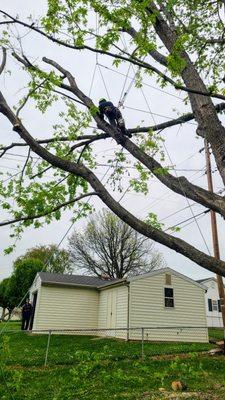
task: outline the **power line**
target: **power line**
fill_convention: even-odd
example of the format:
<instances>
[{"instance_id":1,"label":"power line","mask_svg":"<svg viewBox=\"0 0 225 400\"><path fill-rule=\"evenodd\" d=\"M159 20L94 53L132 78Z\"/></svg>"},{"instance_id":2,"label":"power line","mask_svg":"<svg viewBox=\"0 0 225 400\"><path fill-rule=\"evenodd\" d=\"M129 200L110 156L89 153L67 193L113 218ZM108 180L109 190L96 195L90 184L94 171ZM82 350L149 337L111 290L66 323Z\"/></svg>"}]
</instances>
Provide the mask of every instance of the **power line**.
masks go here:
<instances>
[{"instance_id":1,"label":"power line","mask_svg":"<svg viewBox=\"0 0 225 400\"><path fill-rule=\"evenodd\" d=\"M178 96L168 92L162 89L156 87L152 85L145 83L147 82L142 82L143 85L151 88L157 91L159 91L165 94L178 99L182 101L184 99ZM109 70L120 75L125 76L126 76L126 74L111 68L102 64L99 64L101 67ZM127 77L132 80L133 78L130 76Z\"/></svg>"},{"instance_id":2,"label":"power line","mask_svg":"<svg viewBox=\"0 0 225 400\"><path fill-rule=\"evenodd\" d=\"M175 170L175 174L178 179L179 184L185 198L192 214L193 218L194 218L198 229L204 243L209 254L211 254L205 238L203 233L196 219L195 218L192 207L191 207L189 199L187 197L176 171ZM149 103L144 94L144 92L142 88L141 89L142 93L145 101L153 120L154 124L156 124L156 122L152 113ZM169 159L171 164L173 164L171 157L166 146L164 142L163 141L163 146ZM179 129L180 131L180 126Z\"/></svg>"},{"instance_id":3,"label":"power line","mask_svg":"<svg viewBox=\"0 0 225 400\"><path fill-rule=\"evenodd\" d=\"M174 212L163 218L158 221L161 222L181 212L189 208L189 206L185 206L187 207L184 207ZM192 206L200 206L199 204L193 203Z\"/></svg>"},{"instance_id":4,"label":"power line","mask_svg":"<svg viewBox=\"0 0 225 400\"><path fill-rule=\"evenodd\" d=\"M101 76L105 89L106 92L109 100L110 100L110 97L109 92L106 85L103 74L102 73L101 69L98 63L97 65Z\"/></svg>"},{"instance_id":5,"label":"power line","mask_svg":"<svg viewBox=\"0 0 225 400\"><path fill-rule=\"evenodd\" d=\"M176 226L182 225L182 224L194 219L196 219L196 217L198 217L202 215L205 215L210 212L210 209L208 209L195 215L193 215L193 216L181 221L170 227L165 230L166 231L171 230L171 228L178 227ZM194 220L193 222L195 222Z\"/></svg>"},{"instance_id":6,"label":"power line","mask_svg":"<svg viewBox=\"0 0 225 400\"><path fill-rule=\"evenodd\" d=\"M164 118L171 120L172 120L175 118L167 116L160 114L156 113L141 109L133 107L125 106L123 107L131 110L140 112L148 114L150 114ZM198 124L189 121L185 122L192 125L196 125L195 126Z\"/></svg>"}]
</instances>

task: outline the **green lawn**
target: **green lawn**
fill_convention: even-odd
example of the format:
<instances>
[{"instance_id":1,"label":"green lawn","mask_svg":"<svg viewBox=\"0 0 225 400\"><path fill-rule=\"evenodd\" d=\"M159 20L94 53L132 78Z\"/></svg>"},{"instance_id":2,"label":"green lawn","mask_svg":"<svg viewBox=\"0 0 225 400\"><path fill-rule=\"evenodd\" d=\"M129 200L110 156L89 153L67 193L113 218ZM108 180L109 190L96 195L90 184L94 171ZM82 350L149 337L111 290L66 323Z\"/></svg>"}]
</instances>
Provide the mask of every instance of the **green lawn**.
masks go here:
<instances>
[{"instance_id":1,"label":"green lawn","mask_svg":"<svg viewBox=\"0 0 225 400\"><path fill-rule=\"evenodd\" d=\"M18 331L19 323L10 323L7 327L8 333L4 333L1 337L1 363L0 400L32 400L37 398L41 400L104 400L108 399L135 400L142 400L171 399L171 381L181 379L188 385L187 398L192 399L216 400L225 398L225 356L214 357L199 353L214 347L210 344L184 343L144 343L145 358L141 360L141 344L137 342L126 342L113 339L98 339L86 336L73 336L53 335L51 339L48 363L47 367L43 367L47 340L47 335L32 335ZM159 387L164 387L166 392L159 392ZM177 357L176 354L184 354Z\"/></svg>"},{"instance_id":2,"label":"green lawn","mask_svg":"<svg viewBox=\"0 0 225 400\"><path fill-rule=\"evenodd\" d=\"M217 341L223 340L224 336L224 332L222 328L209 328L209 337L212 339L219 340Z\"/></svg>"}]
</instances>

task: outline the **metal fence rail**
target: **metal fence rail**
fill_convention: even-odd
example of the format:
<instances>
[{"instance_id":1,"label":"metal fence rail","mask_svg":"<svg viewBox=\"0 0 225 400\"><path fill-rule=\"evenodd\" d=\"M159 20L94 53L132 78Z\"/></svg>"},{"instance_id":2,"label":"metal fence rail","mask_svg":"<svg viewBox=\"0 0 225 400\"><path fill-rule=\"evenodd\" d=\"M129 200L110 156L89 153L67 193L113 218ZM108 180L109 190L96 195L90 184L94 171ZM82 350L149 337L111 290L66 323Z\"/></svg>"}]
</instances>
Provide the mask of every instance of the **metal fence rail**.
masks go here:
<instances>
[{"instance_id":1,"label":"metal fence rail","mask_svg":"<svg viewBox=\"0 0 225 400\"><path fill-rule=\"evenodd\" d=\"M190 353L191 352L205 352L211 349L212 345L209 342L208 328L204 326L188 326L140 327L108 329L48 329L27 331L11 330L6 330L3 334L11 337L12 344L16 343L15 335L20 335L18 341L25 351L21 353L21 362L29 365L29 360L26 360L26 354L33 345L34 353L34 357L36 365L59 364L72 364L87 359L108 359L112 360L125 359L143 359L147 357L162 356ZM223 330L221 330L221 339L223 339Z\"/></svg>"}]
</instances>

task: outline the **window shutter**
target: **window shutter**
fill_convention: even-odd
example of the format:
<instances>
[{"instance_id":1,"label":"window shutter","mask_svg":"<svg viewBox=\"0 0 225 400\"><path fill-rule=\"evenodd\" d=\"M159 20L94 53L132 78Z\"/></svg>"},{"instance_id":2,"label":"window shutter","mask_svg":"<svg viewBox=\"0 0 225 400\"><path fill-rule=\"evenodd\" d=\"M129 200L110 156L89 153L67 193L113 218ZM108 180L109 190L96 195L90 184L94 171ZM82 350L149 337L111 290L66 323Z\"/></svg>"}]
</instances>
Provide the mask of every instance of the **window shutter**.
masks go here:
<instances>
[{"instance_id":1,"label":"window shutter","mask_svg":"<svg viewBox=\"0 0 225 400\"><path fill-rule=\"evenodd\" d=\"M222 301L218 300L218 311L221 312L221 302Z\"/></svg>"},{"instance_id":2,"label":"window shutter","mask_svg":"<svg viewBox=\"0 0 225 400\"><path fill-rule=\"evenodd\" d=\"M212 311L212 299L208 299L208 310L211 311Z\"/></svg>"}]
</instances>

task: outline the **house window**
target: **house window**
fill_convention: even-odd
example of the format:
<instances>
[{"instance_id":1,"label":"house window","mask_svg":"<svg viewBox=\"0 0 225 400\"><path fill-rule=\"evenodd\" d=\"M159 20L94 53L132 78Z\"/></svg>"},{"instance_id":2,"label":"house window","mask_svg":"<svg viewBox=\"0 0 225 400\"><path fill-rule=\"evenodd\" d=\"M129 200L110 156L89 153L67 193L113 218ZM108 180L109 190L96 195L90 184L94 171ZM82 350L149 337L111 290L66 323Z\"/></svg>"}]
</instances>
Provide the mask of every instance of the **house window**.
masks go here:
<instances>
[{"instance_id":1,"label":"house window","mask_svg":"<svg viewBox=\"0 0 225 400\"><path fill-rule=\"evenodd\" d=\"M165 284L167 285L171 285L171 275L169 274L165 274Z\"/></svg>"},{"instance_id":2,"label":"house window","mask_svg":"<svg viewBox=\"0 0 225 400\"><path fill-rule=\"evenodd\" d=\"M173 308L174 306L174 293L172 288L164 288L165 302L165 307L169 308Z\"/></svg>"},{"instance_id":3,"label":"house window","mask_svg":"<svg viewBox=\"0 0 225 400\"><path fill-rule=\"evenodd\" d=\"M217 300L212 300L212 311L218 311L218 307Z\"/></svg>"}]
</instances>

